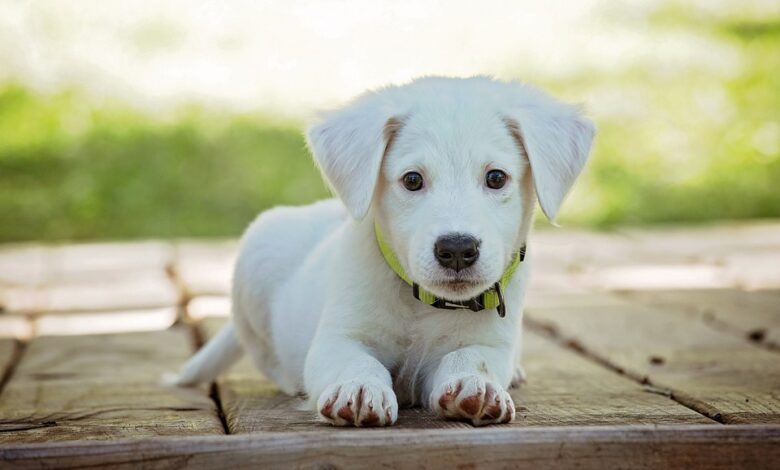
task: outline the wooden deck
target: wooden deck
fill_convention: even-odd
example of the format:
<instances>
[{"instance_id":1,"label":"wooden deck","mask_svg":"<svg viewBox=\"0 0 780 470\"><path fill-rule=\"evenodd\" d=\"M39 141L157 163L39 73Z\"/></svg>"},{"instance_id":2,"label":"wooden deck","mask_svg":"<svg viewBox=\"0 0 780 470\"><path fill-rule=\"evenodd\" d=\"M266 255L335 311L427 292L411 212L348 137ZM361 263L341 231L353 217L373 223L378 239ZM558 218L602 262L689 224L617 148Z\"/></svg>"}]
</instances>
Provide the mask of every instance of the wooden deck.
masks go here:
<instances>
[{"instance_id":1,"label":"wooden deck","mask_svg":"<svg viewBox=\"0 0 780 470\"><path fill-rule=\"evenodd\" d=\"M600 233L564 229L537 232L532 242L534 276L526 306L525 360L529 383L512 391L519 416L513 424L475 429L464 423L440 421L417 409L401 411L397 426L389 429L336 429L318 423L296 398L286 397L244 362L209 388L179 389L160 386L160 375L174 370L226 320L230 271L236 247L234 240L88 244L60 246L25 245L0 247L0 394L0 467L40 468L96 466L166 468L187 466L217 468L270 466L339 467L454 467L491 466L521 468L780 468L780 221L693 228L634 230Z\"/></svg>"}]
</instances>

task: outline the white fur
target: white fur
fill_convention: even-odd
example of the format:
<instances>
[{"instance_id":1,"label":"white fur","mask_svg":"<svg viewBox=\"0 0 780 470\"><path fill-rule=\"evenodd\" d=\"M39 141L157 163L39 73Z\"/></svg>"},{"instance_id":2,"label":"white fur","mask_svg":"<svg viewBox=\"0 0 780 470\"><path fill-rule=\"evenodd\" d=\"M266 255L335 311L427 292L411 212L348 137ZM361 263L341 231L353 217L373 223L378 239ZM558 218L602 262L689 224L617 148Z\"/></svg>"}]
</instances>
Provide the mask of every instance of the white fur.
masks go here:
<instances>
[{"instance_id":1,"label":"white fur","mask_svg":"<svg viewBox=\"0 0 780 470\"><path fill-rule=\"evenodd\" d=\"M211 380L230 362L238 340L258 368L289 394L306 393L321 418L336 425L385 425L395 423L399 403L423 405L442 416L469 420L476 425L507 421L514 416L514 405L506 390L512 381L522 379L519 361L522 303L533 245L529 244L529 255L504 292L508 313L501 319L494 311L440 310L414 300L411 290L386 264L375 242L374 223L381 227L408 274L422 287L449 300L465 300L492 286L501 276L515 251L527 240L537 194L546 215L552 219L585 162L594 132L592 124L573 109L528 86L480 77L468 79L429 78L363 95L341 110L326 114L309 130L308 139L319 167L339 198L297 208L281 207L262 213L245 234L235 272L233 292L234 335L227 329L183 368L180 384ZM480 256L475 265L458 273L440 267L432 253L436 237L451 232L467 233L481 239ZM506 187L497 190L485 187L485 172L497 168L510 175ZM407 171L421 172L425 182L422 190L410 192L400 182ZM384 127L391 117L401 122L389 148ZM518 143L506 126L514 121L523 138Z\"/></svg>"}]
</instances>

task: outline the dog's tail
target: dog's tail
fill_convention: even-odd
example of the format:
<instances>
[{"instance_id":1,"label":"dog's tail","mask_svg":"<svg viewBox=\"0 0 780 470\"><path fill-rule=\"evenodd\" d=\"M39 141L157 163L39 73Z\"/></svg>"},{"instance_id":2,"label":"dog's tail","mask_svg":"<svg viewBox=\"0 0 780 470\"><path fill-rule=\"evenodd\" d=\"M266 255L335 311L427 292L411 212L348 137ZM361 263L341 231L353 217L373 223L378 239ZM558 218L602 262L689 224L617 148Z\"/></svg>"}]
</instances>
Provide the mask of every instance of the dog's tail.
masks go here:
<instances>
[{"instance_id":1,"label":"dog's tail","mask_svg":"<svg viewBox=\"0 0 780 470\"><path fill-rule=\"evenodd\" d=\"M217 376L238 361L243 355L243 350L236 336L234 323L230 321L206 344L191 358L184 364L176 376L164 378L165 383L180 386L193 386L201 383L213 381Z\"/></svg>"}]
</instances>

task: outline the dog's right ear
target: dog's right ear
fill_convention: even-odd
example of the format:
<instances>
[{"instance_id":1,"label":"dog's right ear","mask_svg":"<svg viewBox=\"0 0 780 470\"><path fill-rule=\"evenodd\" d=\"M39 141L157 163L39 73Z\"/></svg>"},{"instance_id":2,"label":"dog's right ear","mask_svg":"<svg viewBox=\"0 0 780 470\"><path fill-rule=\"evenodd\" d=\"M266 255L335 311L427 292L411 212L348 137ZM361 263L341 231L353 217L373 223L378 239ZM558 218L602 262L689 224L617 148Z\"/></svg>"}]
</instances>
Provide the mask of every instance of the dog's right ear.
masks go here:
<instances>
[{"instance_id":1,"label":"dog's right ear","mask_svg":"<svg viewBox=\"0 0 780 470\"><path fill-rule=\"evenodd\" d=\"M326 113L307 131L307 142L325 178L336 194L343 202L352 216L358 220L365 216L373 198L383 158L401 124L390 103L382 99L381 94L368 94L361 97L343 109Z\"/></svg>"}]
</instances>

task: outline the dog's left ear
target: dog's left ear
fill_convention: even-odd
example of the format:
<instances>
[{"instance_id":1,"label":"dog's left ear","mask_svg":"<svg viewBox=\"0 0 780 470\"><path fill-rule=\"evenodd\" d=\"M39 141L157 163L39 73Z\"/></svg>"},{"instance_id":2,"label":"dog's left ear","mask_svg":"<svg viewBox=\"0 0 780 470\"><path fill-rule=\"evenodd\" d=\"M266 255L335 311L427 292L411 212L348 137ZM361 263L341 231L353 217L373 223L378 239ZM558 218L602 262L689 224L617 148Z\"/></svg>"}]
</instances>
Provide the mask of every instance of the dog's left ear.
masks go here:
<instances>
[{"instance_id":1,"label":"dog's left ear","mask_svg":"<svg viewBox=\"0 0 780 470\"><path fill-rule=\"evenodd\" d=\"M521 85L513 103L504 120L509 130L522 152L528 158L538 199L543 211L549 220L554 221L563 200L584 167L588 157L595 131L595 125L580 113L576 107L559 102L543 93Z\"/></svg>"},{"instance_id":2,"label":"dog's left ear","mask_svg":"<svg viewBox=\"0 0 780 470\"><path fill-rule=\"evenodd\" d=\"M336 194L343 202L352 216L358 220L365 216L373 198L383 158L400 126L401 122L393 111L391 103L383 99L382 92L363 95L345 108L322 115L320 120L309 128L307 134L307 142L325 178Z\"/></svg>"}]
</instances>

